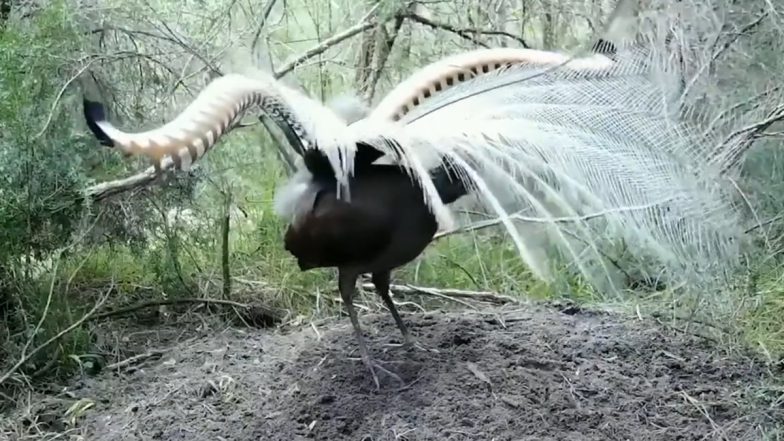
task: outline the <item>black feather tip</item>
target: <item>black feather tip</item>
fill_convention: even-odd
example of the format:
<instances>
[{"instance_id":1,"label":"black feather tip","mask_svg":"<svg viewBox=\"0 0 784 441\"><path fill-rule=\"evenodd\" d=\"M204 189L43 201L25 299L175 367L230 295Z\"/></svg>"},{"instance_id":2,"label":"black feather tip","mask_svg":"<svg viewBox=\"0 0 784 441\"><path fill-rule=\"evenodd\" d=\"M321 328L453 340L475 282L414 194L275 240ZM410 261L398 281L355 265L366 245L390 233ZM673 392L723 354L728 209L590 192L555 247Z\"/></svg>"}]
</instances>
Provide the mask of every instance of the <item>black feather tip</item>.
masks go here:
<instances>
[{"instance_id":1,"label":"black feather tip","mask_svg":"<svg viewBox=\"0 0 784 441\"><path fill-rule=\"evenodd\" d=\"M106 120L106 113L104 107L101 103L89 100L85 98L83 100L83 110L85 119L88 127L101 144L105 146L112 147L114 146L114 141L96 124Z\"/></svg>"},{"instance_id":2,"label":"black feather tip","mask_svg":"<svg viewBox=\"0 0 784 441\"><path fill-rule=\"evenodd\" d=\"M617 53L617 49L615 45L611 42L600 38L594 44L591 49L592 52L599 54L604 55L613 60L614 60Z\"/></svg>"}]
</instances>

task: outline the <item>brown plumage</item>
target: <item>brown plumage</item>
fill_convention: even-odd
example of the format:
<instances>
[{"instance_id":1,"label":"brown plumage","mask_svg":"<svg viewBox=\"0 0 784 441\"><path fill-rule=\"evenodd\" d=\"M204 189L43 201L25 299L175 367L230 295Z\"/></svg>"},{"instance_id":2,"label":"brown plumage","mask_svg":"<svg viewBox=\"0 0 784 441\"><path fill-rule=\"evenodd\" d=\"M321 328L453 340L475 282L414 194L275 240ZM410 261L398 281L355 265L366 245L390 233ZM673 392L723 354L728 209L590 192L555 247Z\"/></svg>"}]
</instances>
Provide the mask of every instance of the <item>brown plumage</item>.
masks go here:
<instances>
[{"instance_id":1,"label":"brown plumage","mask_svg":"<svg viewBox=\"0 0 784 441\"><path fill-rule=\"evenodd\" d=\"M381 154L368 146L360 145L355 158L355 172L349 182L351 198L350 202L337 198L335 175L320 150L309 150L305 156L305 165L313 176L308 192L303 193L302 198L312 198L312 206L301 207L285 234L285 248L297 258L300 269L306 271L314 268L337 267L339 289L353 327L363 361L370 370L377 388L379 383L375 370L379 369L398 379L397 375L385 369L372 360L366 347L353 303L357 279L361 274L370 273L377 292L389 310L402 334L405 346L411 346L413 342L389 295L391 271L414 260L429 244L438 228L437 221L425 203L421 188L398 166L372 164ZM451 178L455 168L444 165L430 173L443 203L451 203L467 192L460 180Z\"/></svg>"}]
</instances>

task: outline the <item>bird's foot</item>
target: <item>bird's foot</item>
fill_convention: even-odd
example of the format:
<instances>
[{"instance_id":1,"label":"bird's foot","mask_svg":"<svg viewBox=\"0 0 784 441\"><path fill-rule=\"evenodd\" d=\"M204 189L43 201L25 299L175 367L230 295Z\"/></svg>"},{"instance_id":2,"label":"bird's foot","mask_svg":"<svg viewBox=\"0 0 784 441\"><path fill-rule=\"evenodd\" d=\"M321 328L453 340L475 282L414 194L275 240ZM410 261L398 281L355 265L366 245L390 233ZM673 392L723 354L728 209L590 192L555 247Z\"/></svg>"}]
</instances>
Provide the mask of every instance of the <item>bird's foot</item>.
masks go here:
<instances>
[{"instance_id":1,"label":"bird's foot","mask_svg":"<svg viewBox=\"0 0 784 441\"><path fill-rule=\"evenodd\" d=\"M365 365L369 370L373 379L377 391L380 389L380 385L379 378L376 372L377 370L383 373L392 378L402 385L405 385L405 383L400 376L393 372L387 369L368 355L363 355L362 360Z\"/></svg>"}]
</instances>

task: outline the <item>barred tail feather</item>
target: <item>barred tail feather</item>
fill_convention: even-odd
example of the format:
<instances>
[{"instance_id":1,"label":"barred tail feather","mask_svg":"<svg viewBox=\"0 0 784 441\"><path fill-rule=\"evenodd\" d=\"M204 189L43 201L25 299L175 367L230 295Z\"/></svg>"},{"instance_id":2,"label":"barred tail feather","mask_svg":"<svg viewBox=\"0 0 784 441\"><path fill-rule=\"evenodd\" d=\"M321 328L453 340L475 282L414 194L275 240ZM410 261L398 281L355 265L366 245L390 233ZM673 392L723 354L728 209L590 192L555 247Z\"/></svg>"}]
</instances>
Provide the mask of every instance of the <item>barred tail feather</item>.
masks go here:
<instances>
[{"instance_id":1,"label":"barred tail feather","mask_svg":"<svg viewBox=\"0 0 784 441\"><path fill-rule=\"evenodd\" d=\"M612 64L612 60L605 56L598 54L584 58L573 58L556 52L521 48L493 48L473 50L446 57L423 67L400 83L379 102L369 115L370 118L390 119L397 122L414 108L420 105L433 96L452 87L477 77L511 65L554 66L569 63L569 68L578 69L608 69Z\"/></svg>"}]
</instances>

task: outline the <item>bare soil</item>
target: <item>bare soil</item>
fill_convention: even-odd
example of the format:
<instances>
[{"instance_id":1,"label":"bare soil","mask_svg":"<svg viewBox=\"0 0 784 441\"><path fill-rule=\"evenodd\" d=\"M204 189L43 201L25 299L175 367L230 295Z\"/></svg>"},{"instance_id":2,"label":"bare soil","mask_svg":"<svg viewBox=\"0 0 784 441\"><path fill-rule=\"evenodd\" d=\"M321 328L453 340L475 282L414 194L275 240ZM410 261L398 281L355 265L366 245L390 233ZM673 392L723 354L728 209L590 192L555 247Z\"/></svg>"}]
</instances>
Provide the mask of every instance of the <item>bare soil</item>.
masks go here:
<instances>
[{"instance_id":1,"label":"bare soil","mask_svg":"<svg viewBox=\"0 0 784 441\"><path fill-rule=\"evenodd\" d=\"M373 355L404 378L405 386L381 375L382 387L377 392L368 372L359 360L356 345L347 317L284 332L259 329L230 329L181 341L158 357L134 368L86 377L70 389L72 401L86 397L96 401L78 424L86 439L107 441L136 440L200 441L205 440L411 440L516 440L592 440L761 440L761 429L782 417L781 403L754 407L748 396L768 373L748 357L728 356L703 339L612 314L546 306L517 306L515 310L496 310L491 313L440 313L403 315L414 336L428 351L389 346L400 342L398 330L388 314L359 316Z\"/></svg>"}]
</instances>

